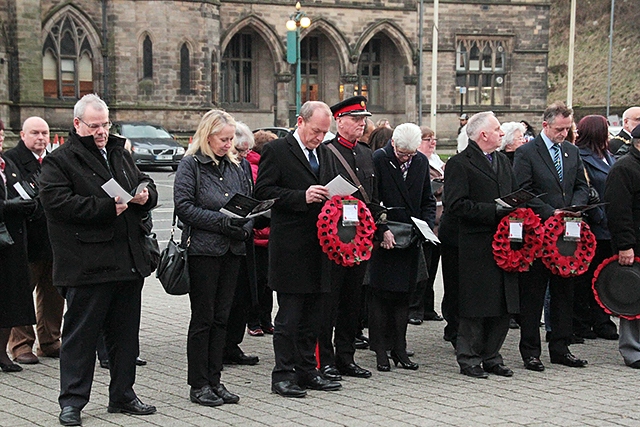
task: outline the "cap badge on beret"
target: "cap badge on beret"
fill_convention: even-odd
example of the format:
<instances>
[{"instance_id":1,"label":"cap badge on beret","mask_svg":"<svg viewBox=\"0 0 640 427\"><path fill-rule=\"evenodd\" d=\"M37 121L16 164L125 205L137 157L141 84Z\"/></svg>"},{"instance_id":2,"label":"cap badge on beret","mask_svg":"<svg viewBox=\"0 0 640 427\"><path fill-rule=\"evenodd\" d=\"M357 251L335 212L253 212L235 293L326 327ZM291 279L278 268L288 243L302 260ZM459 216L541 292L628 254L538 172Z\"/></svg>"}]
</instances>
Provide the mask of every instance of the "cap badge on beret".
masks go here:
<instances>
[{"instance_id":1,"label":"cap badge on beret","mask_svg":"<svg viewBox=\"0 0 640 427\"><path fill-rule=\"evenodd\" d=\"M373 115L367 110L366 105L367 99L363 96L355 96L344 100L332 106L331 109L334 118L338 118L347 115L364 117Z\"/></svg>"}]
</instances>

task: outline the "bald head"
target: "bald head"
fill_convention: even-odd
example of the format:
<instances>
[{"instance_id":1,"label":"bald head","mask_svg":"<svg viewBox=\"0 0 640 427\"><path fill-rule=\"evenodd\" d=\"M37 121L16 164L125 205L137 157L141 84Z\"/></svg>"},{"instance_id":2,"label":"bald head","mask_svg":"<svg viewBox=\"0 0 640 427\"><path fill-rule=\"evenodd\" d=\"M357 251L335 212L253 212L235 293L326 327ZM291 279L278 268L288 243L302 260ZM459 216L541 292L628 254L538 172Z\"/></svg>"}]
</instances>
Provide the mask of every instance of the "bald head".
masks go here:
<instances>
[{"instance_id":1,"label":"bald head","mask_svg":"<svg viewBox=\"0 0 640 427\"><path fill-rule=\"evenodd\" d=\"M640 107L632 107L628 109L623 113L623 126L624 130L630 134L633 129L640 124Z\"/></svg>"},{"instance_id":2,"label":"bald head","mask_svg":"<svg viewBox=\"0 0 640 427\"><path fill-rule=\"evenodd\" d=\"M49 142L49 127L46 121L39 117L33 116L35 117L30 117L24 121L20 135L22 140L27 148L39 156L43 154Z\"/></svg>"}]
</instances>

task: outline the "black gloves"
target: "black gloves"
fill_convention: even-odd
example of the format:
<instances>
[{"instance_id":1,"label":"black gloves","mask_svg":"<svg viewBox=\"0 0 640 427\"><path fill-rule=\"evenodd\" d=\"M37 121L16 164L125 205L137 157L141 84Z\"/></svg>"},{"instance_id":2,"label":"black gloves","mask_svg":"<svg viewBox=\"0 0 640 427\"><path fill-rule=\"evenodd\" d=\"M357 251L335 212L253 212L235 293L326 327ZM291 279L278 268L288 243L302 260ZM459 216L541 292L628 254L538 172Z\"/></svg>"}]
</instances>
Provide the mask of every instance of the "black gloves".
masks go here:
<instances>
[{"instance_id":1,"label":"black gloves","mask_svg":"<svg viewBox=\"0 0 640 427\"><path fill-rule=\"evenodd\" d=\"M5 213L22 215L29 216L34 213L37 207L37 204L35 200L24 200L18 197L3 201L3 207Z\"/></svg>"},{"instance_id":2,"label":"black gloves","mask_svg":"<svg viewBox=\"0 0 640 427\"><path fill-rule=\"evenodd\" d=\"M588 205L591 205L600 203L600 199L599 195L597 191L594 187L590 186L589 189L589 194Z\"/></svg>"},{"instance_id":3,"label":"black gloves","mask_svg":"<svg viewBox=\"0 0 640 427\"><path fill-rule=\"evenodd\" d=\"M230 238L234 240L246 241L249 237L249 233L245 230L241 226L237 225L244 221L245 224L249 220L232 218L228 217L224 217L221 221L221 233Z\"/></svg>"},{"instance_id":4,"label":"black gloves","mask_svg":"<svg viewBox=\"0 0 640 427\"><path fill-rule=\"evenodd\" d=\"M496 216L501 219L502 218L510 213L516 209L513 207L506 207L496 203Z\"/></svg>"}]
</instances>

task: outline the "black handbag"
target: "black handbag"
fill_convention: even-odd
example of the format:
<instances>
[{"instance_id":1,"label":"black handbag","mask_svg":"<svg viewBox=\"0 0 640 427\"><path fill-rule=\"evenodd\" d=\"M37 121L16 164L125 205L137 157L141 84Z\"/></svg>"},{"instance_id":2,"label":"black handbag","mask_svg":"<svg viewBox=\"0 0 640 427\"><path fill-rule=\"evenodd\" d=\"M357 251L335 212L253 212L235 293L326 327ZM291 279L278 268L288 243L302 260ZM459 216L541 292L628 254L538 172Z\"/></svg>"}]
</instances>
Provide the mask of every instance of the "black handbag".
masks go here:
<instances>
[{"instance_id":1,"label":"black handbag","mask_svg":"<svg viewBox=\"0 0 640 427\"><path fill-rule=\"evenodd\" d=\"M148 212L146 216L142 218L141 225L144 235L144 247L149 256L149 263L152 273L158 267L160 255L160 251L158 242L156 234L152 232L153 224L151 212Z\"/></svg>"},{"instance_id":2,"label":"black handbag","mask_svg":"<svg viewBox=\"0 0 640 427\"><path fill-rule=\"evenodd\" d=\"M171 295L184 295L190 292L190 281L188 263L188 248L190 241L190 237L184 246L174 240L173 236L174 232L174 228L172 226L171 236L166 247L160 255L156 275L166 292Z\"/></svg>"},{"instance_id":3,"label":"black handbag","mask_svg":"<svg viewBox=\"0 0 640 427\"><path fill-rule=\"evenodd\" d=\"M414 226L411 224L393 221L387 221L387 226L394 236L395 242L394 248L400 249L404 249L408 248L414 244L418 239L418 237L414 230Z\"/></svg>"},{"instance_id":4,"label":"black handbag","mask_svg":"<svg viewBox=\"0 0 640 427\"><path fill-rule=\"evenodd\" d=\"M8 231L4 222L0 222L0 249L4 249L14 244L14 241Z\"/></svg>"}]
</instances>

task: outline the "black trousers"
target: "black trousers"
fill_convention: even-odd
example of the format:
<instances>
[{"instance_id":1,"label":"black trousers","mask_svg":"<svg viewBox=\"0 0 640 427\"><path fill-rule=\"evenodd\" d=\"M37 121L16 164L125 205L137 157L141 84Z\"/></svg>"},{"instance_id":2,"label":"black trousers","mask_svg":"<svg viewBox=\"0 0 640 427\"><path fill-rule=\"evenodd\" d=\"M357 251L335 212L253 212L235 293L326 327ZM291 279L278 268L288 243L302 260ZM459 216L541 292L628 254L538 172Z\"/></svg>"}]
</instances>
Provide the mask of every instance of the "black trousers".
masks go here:
<instances>
[{"instance_id":1,"label":"black trousers","mask_svg":"<svg viewBox=\"0 0 640 427\"><path fill-rule=\"evenodd\" d=\"M580 336L584 333L592 330L597 333L615 333L617 329L615 324L610 317L595 300L594 294L592 288L592 281L595 271L604 259L611 257L613 255L613 251L610 240L598 240L594 257L587 272L577 277L575 283L573 330L575 334Z\"/></svg>"},{"instance_id":2,"label":"black trousers","mask_svg":"<svg viewBox=\"0 0 640 427\"><path fill-rule=\"evenodd\" d=\"M378 354L390 350L394 350L401 355L406 352L406 342L407 318L409 307L409 293L380 291L375 289L370 289L368 294L369 330L370 348Z\"/></svg>"},{"instance_id":3,"label":"black trousers","mask_svg":"<svg viewBox=\"0 0 640 427\"><path fill-rule=\"evenodd\" d=\"M190 256L189 261L189 270L191 282L191 290L189 294L191 309L191 318L188 331L187 346L188 376L188 384L196 389L209 385L215 386L219 384L228 318L233 301L237 280L241 257L228 252L224 255L216 257L210 256Z\"/></svg>"},{"instance_id":4,"label":"black trousers","mask_svg":"<svg viewBox=\"0 0 640 427\"><path fill-rule=\"evenodd\" d=\"M422 320L432 319L437 314L434 308L434 298L435 300L434 285L440 257L440 247L427 243L423 245L423 250L427 267L428 279L421 281L417 283L416 291L412 293L410 300L408 319L415 318Z\"/></svg>"},{"instance_id":5,"label":"black trousers","mask_svg":"<svg viewBox=\"0 0 640 427\"><path fill-rule=\"evenodd\" d=\"M366 272L367 262L351 267L344 267L336 264L332 265L331 277L332 283L331 292L323 295L322 322L318 341L321 366L331 365L344 366L354 362L355 347L354 345L355 337L359 329L362 284ZM332 337L335 344L335 354L333 348Z\"/></svg>"},{"instance_id":6,"label":"black trousers","mask_svg":"<svg viewBox=\"0 0 640 427\"><path fill-rule=\"evenodd\" d=\"M456 356L458 363L461 368L466 368L477 365L483 364L486 369L503 363L503 359L500 353L500 350L509 331L509 327L510 315L506 314L504 316L494 317L460 317L456 349Z\"/></svg>"},{"instance_id":7,"label":"black trousers","mask_svg":"<svg viewBox=\"0 0 640 427\"><path fill-rule=\"evenodd\" d=\"M273 309L273 291L268 284L268 247L263 247L255 246L256 271L257 287L257 294L258 302L257 306L252 306L248 311L247 325L251 328L271 326L272 322L271 316Z\"/></svg>"},{"instance_id":8,"label":"black trousers","mask_svg":"<svg viewBox=\"0 0 640 427\"><path fill-rule=\"evenodd\" d=\"M250 284L248 275L246 259L242 259L240 265L237 283L230 312L228 318L224 352L224 356L232 358L240 355L243 353L239 346L242 342L244 337L245 327L247 321L248 311L251 306Z\"/></svg>"},{"instance_id":9,"label":"black trousers","mask_svg":"<svg viewBox=\"0 0 640 427\"><path fill-rule=\"evenodd\" d=\"M72 287L59 288L60 292L67 302L67 310L65 314L60 355L60 388L59 403L61 408L68 406L83 408L89 401L96 361L96 345L102 331L104 338L110 363L109 403L117 404L131 401L137 397L133 389L136 373L135 361L139 351L139 341L138 336L140 324L141 298L143 279L138 280Z\"/></svg>"},{"instance_id":10,"label":"black trousers","mask_svg":"<svg viewBox=\"0 0 640 427\"><path fill-rule=\"evenodd\" d=\"M319 293L295 294L278 292L277 297L279 309L275 318L273 344L275 359L275 366L272 373L272 384L283 381L297 381L316 374L316 365L315 350L322 317L322 303L323 295Z\"/></svg>"},{"instance_id":11,"label":"black trousers","mask_svg":"<svg viewBox=\"0 0 640 427\"><path fill-rule=\"evenodd\" d=\"M458 334L459 322L459 258L458 247L445 244L441 244L440 249L442 261L442 269L444 293L441 307L443 316L447 323L444 329L444 340L455 342Z\"/></svg>"},{"instance_id":12,"label":"black trousers","mask_svg":"<svg viewBox=\"0 0 640 427\"><path fill-rule=\"evenodd\" d=\"M519 347L523 360L532 357L540 358L541 352L540 328L539 324L543 307L546 289L548 283L551 296L550 309L552 330L550 334L549 347L549 354L563 355L569 352L569 346L571 342L573 312L574 278L563 278L553 274L543 265L541 260L536 260L532 266L529 272L521 273L519 278L520 292L520 327L521 337Z\"/></svg>"}]
</instances>

